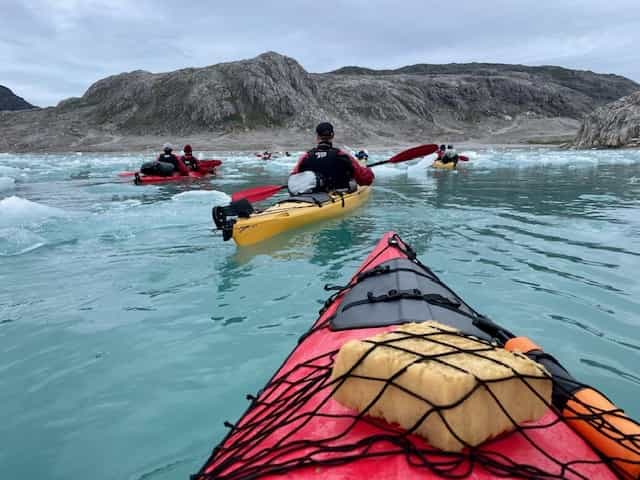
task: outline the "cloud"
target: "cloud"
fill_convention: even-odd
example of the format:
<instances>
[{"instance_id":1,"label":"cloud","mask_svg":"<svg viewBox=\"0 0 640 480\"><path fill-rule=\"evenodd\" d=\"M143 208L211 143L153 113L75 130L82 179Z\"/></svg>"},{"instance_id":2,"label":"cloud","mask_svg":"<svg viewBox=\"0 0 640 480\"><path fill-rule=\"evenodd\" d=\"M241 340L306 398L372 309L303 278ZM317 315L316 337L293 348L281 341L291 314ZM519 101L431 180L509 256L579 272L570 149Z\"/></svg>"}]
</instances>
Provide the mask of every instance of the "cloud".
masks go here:
<instances>
[{"instance_id":1,"label":"cloud","mask_svg":"<svg viewBox=\"0 0 640 480\"><path fill-rule=\"evenodd\" d=\"M107 75L138 69L163 71L252 57L267 50L274 50L296 58L308 71L327 71L346 65L358 65L376 68L393 68L413 63L485 62L550 64L624 75L640 82L640 66L634 46L640 44L640 11L635 0L618 0L614 3L595 0L544 2L537 0L495 1L460 0L453 2L410 0L399 2L384 0L340 0L325 3L309 0L260 2L256 0L237 0L232 2L201 0L28 0L24 2L6 2L2 7L3 26L0 32L0 82L35 104L51 105L66 97L81 95L91 83Z\"/></svg>"}]
</instances>

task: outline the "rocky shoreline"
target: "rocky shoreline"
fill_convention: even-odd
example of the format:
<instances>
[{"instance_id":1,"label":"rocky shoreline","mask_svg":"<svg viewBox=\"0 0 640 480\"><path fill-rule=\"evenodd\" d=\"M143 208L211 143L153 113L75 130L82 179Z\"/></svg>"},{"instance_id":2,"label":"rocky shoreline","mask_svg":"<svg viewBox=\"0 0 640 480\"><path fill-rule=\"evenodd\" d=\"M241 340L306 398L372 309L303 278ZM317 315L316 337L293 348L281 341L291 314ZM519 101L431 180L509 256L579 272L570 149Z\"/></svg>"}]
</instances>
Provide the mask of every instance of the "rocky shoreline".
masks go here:
<instances>
[{"instance_id":1,"label":"rocky shoreline","mask_svg":"<svg viewBox=\"0 0 640 480\"><path fill-rule=\"evenodd\" d=\"M585 118L577 134L574 144L576 148L618 148L623 147L640 148L640 91L630 95L597 109Z\"/></svg>"},{"instance_id":2,"label":"rocky shoreline","mask_svg":"<svg viewBox=\"0 0 640 480\"><path fill-rule=\"evenodd\" d=\"M297 151L309 148L313 145L315 137L312 131L304 132L273 129L269 129L238 134L222 135L218 137L203 136L173 136L169 135L151 136L94 136L91 143L83 144L71 144L63 143L43 145L38 143L34 145L25 144L20 150L2 148L3 142L0 138L0 152L4 151L18 153L66 153L75 152L98 153L157 152L163 143L168 142L172 143L178 148L185 144L190 144L199 151L211 151L260 152L265 150L274 151ZM573 130L568 130L565 135L559 135L557 131L549 132L534 131L531 137L524 137L519 134L503 133L479 139L452 140L450 136L434 134L409 138L401 137L381 140L370 138L365 141L356 136L347 136L337 133L335 145L363 146L370 150L402 149L412 145L424 143L452 143L465 148L509 147L513 148L554 147L558 148L571 145L578 127L577 124Z\"/></svg>"}]
</instances>

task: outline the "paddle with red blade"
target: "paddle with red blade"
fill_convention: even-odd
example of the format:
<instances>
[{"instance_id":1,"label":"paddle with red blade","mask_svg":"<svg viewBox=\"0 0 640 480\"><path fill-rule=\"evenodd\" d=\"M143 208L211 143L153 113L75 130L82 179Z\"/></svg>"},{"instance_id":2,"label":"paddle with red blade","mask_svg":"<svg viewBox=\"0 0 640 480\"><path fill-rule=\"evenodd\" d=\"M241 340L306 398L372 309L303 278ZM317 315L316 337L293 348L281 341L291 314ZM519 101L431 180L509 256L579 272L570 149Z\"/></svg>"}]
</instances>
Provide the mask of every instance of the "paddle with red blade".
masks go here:
<instances>
[{"instance_id":1,"label":"paddle with red blade","mask_svg":"<svg viewBox=\"0 0 640 480\"><path fill-rule=\"evenodd\" d=\"M286 185L268 185L266 186L256 187L236 192L232 194L232 201L236 201L245 199L252 203L264 200L268 198L287 187ZM405 150L384 161L376 162L366 167L374 167L380 165L391 163L398 163L418 158L435 153L438 149L438 146L434 144L425 144Z\"/></svg>"},{"instance_id":2,"label":"paddle with red blade","mask_svg":"<svg viewBox=\"0 0 640 480\"><path fill-rule=\"evenodd\" d=\"M422 157L435 153L438 149L438 146L434 144L425 144L402 151L387 160L382 161L367 165L368 168L374 167L380 165L392 163L398 163Z\"/></svg>"},{"instance_id":3,"label":"paddle with red blade","mask_svg":"<svg viewBox=\"0 0 640 480\"><path fill-rule=\"evenodd\" d=\"M268 185L264 186L256 187L236 192L232 194L232 201L237 201L242 199L246 199L251 203L257 202L268 198L275 194L281 190L288 187L285 185Z\"/></svg>"},{"instance_id":4,"label":"paddle with red blade","mask_svg":"<svg viewBox=\"0 0 640 480\"><path fill-rule=\"evenodd\" d=\"M205 159L201 160L197 160L198 170L212 170L217 167L223 164L221 160L213 159Z\"/></svg>"}]
</instances>

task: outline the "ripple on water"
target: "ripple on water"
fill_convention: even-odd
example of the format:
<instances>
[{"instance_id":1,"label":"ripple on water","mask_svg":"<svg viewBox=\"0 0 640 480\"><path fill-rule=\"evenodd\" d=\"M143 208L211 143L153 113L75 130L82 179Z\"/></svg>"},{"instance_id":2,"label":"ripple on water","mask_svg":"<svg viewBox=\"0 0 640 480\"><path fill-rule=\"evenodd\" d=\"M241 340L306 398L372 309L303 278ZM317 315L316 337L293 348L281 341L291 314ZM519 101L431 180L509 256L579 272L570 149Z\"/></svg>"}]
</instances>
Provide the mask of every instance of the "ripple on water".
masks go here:
<instances>
[{"instance_id":1,"label":"ripple on water","mask_svg":"<svg viewBox=\"0 0 640 480\"><path fill-rule=\"evenodd\" d=\"M640 386L640 376L634 374L628 371L604 362L595 360L590 358L581 358L580 362L585 364L591 367L602 370L615 377L627 380L636 384Z\"/></svg>"},{"instance_id":2,"label":"ripple on water","mask_svg":"<svg viewBox=\"0 0 640 480\"><path fill-rule=\"evenodd\" d=\"M4 177L0 176L0 192L11 190L15 188L15 179L10 177Z\"/></svg>"},{"instance_id":3,"label":"ripple on water","mask_svg":"<svg viewBox=\"0 0 640 480\"><path fill-rule=\"evenodd\" d=\"M15 177L21 174L22 170L19 168L1 165L0 166L0 177L4 178L9 177Z\"/></svg>"}]
</instances>

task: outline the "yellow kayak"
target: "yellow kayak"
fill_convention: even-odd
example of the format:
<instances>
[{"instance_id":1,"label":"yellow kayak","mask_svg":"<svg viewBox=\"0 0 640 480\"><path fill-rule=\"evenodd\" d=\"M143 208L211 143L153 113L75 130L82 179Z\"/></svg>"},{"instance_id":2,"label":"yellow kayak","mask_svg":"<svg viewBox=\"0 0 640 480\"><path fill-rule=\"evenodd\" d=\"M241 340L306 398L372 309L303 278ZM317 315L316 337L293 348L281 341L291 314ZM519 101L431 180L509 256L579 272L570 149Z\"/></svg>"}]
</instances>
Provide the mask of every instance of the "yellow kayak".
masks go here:
<instances>
[{"instance_id":1,"label":"yellow kayak","mask_svg":"<svg viewBox=\"0 0 640 480\"><path fill-rule=\"evenodd\" d=\"M438 160L436 160L431 164L432 168L440 169L444 169L451 170L456 169L456 163L452 162L446 163L444 163Z\"/></svg>"},{"instance_id":2,"label":"yellow kayak","mask_svg":"<svg viewBox=\"0 0 640 480\"><path fill-rule=\"evenodd\" d=\"M260 212L247 211L234 215L234 211L228 210L232 207L214 207L213 216L217 227L223 231L223 238L228 241L231 237L240 247L257 243L284 232L320 221L340 216L354 210L363 204L367 199L371 190L371 186L360 186L355 192L343 193L321 193L300 195L286 199Z\"/></svg>"}]
</instances>

